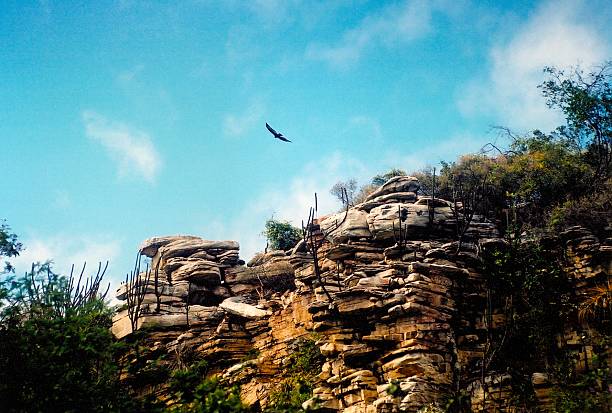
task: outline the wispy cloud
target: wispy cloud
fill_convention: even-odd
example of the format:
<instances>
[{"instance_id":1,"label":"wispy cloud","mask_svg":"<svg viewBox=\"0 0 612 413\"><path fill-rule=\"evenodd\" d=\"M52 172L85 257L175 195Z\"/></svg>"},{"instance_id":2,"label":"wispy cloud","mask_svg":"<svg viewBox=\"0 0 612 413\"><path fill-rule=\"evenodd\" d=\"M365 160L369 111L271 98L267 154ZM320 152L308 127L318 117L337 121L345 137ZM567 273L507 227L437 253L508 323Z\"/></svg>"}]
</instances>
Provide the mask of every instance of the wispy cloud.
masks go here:
<instances>
[{"instance_id":1,"label":"wispy cloud","mask_svg":"<svg viewBox=\"0 0 612 413\"><path fill-rule=\"evenodd\" d=\"M70 195L67 191L63 190L56 190L54 193L54 198L52 203L53 207L59 210L65 210L69 209L72 205L72 199Z\"/></svg>"},{"instance_id":2,"label":"wispy cloud","mask_svg":"<svg viewBox=\"0 0 612 413\"><path fill-rule=\"evenodd\" d=\"M239 240L242 258L249 260L257 251L263 251L266 244L265 238L261 234L266 220L272 216L276 219L287 220L297 227L301 226L301 221L307 219L309 209L314 203L314 192L318 195L319 215L335 211L339 206L338 201L329 193L330 187L339 180L344 180L354 177L360 180L366 179L372 175L366 166L355 159L339 153L335 153L325 158L310 162L306 165L291 179L287 185L279 185L275 187L269 187L252 199L244 201L248 206L243 213L235 217L228 217L228 225L218 222L213 225L207 225L206 233L217 238Z\"/></svg>"},{"instance_id":3,"label":"wispy cloud","mask_svg":"<svg viewBox=\"0 0 612 413\"><path fill-rule=\"evenodd\" d=\"M118 81L123 84L127 84L133 81L144 71L145 67L143 64L138 64L128 69L121 71L117 76Z\"/></svg>"},{"instance_id":4,"label":"wispy cloud","mask_svg":"<svg viewBox=\"0 0 612 413\"><path fill-rule=\"evenodd\" d=\"M226 136L237 137L242 136L258 124L261 120L265 111L265 106L260 102L252 102L243 113L237 114L227 114L223 120L223 132Z\"/></svg>"},{"instance_id":5,"label":"wispy cloud","mask_svg":"<svg viewBox=\"0 0 612 413\"><path fill-rule=\"evenodd\" d=\"M142 131L132 128L125 124L108 120L94 111L83 111L82 117L85 127L86 134L89 138L102 144L110 155L117 163L120 176L131 174L137 175L149 182L153 183L161 166L161 159L149 135Z\"/></svg>"},{"instance_id":6,"label":"wispy cloud","mask_svg":"<svg viewBox=\"0 0 612 413\"><path fill-rule=\"evenodd\" d=\"M68 274L73 263L79 270L85 262L90 270L97 269L98 263L112 262L119 256L121 249L121 242L110 237L71 236L66 234L49 237L32 237L23 239L25 250L17 257L11 258L10 262L15 267L17 275L23 273L31 268L32 263L52 260L54 271L64 275Z\"/></svg>"},{"instance_id":7,"label":"wispy cloud","mask_svg":"<svg viewBox=\"0 0 612 413\"><path fill-rule=\"evenodd\" d=\"M587 68L595 64L600 63L610 55L610 46L601 34L602 28L597 26L596 19L590 18L586 12L587 5L581 2L569 1L550 1L540 6L530 18L521 26L508 41L495 44L490 51L490 69L485 78L473 78L468 85L459 91L458 106L466 116L488 112L496 117L500 123L515 128L526 130L537 128L549 130L560 124L560 113L548 110L537 86L545 79L542 70L546 65L565 68L577 65Z\"/></svg>"},{"instance_id":8,"label":"wispy cloud","mask_svg":"<svg viewBox=\"0 0 612 413\"><path fill-rule=\"evenodd\" d=\"M227 62L230 68L235 69L241 72L260 56L262 50L262 45L255 40L259 35L257 28L246 25L234 25L229 29L225 45L225 53Z\"/></svg>"},{"instance_id":9,"label":"wispy cloud","mask_svg":"<svg viewBox=\"0 0 612 413\"><path fill-rule=\"evenodd\" d=\"M349 119L349 127L347 132L355 128L359 128L361 130L365 130L365 133L369 134L369 139L379 141L383 138L383 134L380 122L376 119L369 116L360 115L354 116Z\"/></svg>"},{"instance_id":10,"label":"wispy cloud","mask_svg":"<svg viewBox=\"0 0 612 413\"><path fill-rule=\"evenodd\" d=\"M249 9L263 20L271 24L277 24L285 20L286 20L289 9L300 1L288 0L255 0L253 1L247 2Z\"/></svg>"},{"instance_id":11,"label":"wispy cloud","mask_svg":"<svg viewBox=\"0 0 612 413\"><path fill-rule=\"evenodd\" d=\"M459 132L446 139L431 139L430 144L421 146L409 152L394 150L389 152L384 163L390 168L398 167L409 173L421 170L426 167L439 165L441 161L454 161L460 155L479 152L487 142L498 143L497 138L485 135L477 135L467 132Z\"/></svg>"},{"instance_id":12,"label":"wispy cloud","mask_svg":"<svg viewBox=\"0 0 612 413\"><path fill-rule=\"evenodd\" d=\"M306 50L306 58L323 61L335 68L346 68L358 62L367 49L380 45L389 46L399 43L406 43L421 38L431 31L432 2L423 0L416 0L390 5L383 8L376 13L366 17L355 27L345 32L340 41L333 45L327 45L311 43Z\"/></svg>"}]
</instances>

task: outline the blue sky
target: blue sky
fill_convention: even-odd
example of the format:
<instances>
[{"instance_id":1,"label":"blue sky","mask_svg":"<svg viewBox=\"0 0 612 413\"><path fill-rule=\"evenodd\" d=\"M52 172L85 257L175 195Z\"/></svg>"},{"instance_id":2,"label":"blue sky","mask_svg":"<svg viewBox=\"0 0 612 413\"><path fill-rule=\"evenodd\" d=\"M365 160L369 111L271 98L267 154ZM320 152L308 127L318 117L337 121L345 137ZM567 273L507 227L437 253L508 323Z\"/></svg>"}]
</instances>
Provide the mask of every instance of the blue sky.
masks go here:
<instances>
[{"instance_id":1,"label":"blue sky","mask_svg":"<svg viewBox=\"0 0 612 413\"><path fill-rule=\"evenodd\" d=\"M0 1L0 138L3 167L3 191L0 212L27 248L15 263L21 271L33 260L55 259L55 269L64 273L72 262L110 260L109 277L116 284L128 270L141 240L155 235L192 234L210 239L238 239L245 259L266 245L259 232L270 215L298 223L307 213L314 191L319 193L320 209L330 211L339 207L328 192L335 181L354 177L364 183L373 175L395 166L411 172L477 149L495 138L490 125L506 125L520 132L535 128L550 129L560 122L559 114L547 109L537 90L544 65L587 67L612 58L612 7L605 1L504 2L492 1L301 1L297 0L221 1ZM294 141L288 144L274 140L264 128L266 121Z\"/></svg>"}]
</instances>

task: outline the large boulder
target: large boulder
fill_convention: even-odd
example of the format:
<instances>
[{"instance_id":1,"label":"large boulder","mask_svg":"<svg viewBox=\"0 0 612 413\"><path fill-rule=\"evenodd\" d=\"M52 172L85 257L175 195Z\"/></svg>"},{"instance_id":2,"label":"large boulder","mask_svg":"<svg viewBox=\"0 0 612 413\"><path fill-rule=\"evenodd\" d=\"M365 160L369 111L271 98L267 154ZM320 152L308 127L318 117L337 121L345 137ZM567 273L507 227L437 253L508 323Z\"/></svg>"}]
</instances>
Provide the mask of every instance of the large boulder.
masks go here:
<instances>
[{"instance_id":1,"label":"large boulder","mask_svg":"<svg viewBox=\"0 0 612 413\"><path fill-rule=\"evenodd\" d=\"M368 199L355 207L359 209L368 212L372 209L378 206L389 203L413 203L417 200L417 196L415 192L393 192L372 198L368 197Z\"/></svg>"},{"instance_id":2,"label":"large boulder","mask_svg":"<svg viewBox=\"0 0 612 413\"><path fill-rule=\"evenodd\" d=\"M239 250L239 243L235 241L213 241L201 239L187 238L181 238L159 247L159 251L164 258L183 257L188 257L200 251L206 251L209 253L220 252L227 250Z\"/></svg>"},{"instance_id":3,"label":"large boulder","mask_svg":"<svg viewBox=\"0 0 612 413\"><path fill-rule=\"evenodd\" d=\"M320 226L324 234L328 234L327 239L334 243L344 242L348 239L355 238L371 238L372 235L369 228L367 220L367 212L352 208L347 213L343 212L331 215L321 219ZM346 213L346 220L344 218Z\"/></svg>"},{"instance_id":4,"label":"large boulder","mask_svg":"<svg viewBox=\"0 0 612 413\"><path fill-rule=\"evenodd\" d=\"M429 221L429 209L427 205L418 204L390 203L373 208L367 216L367 222L374 239L381 240L399 237L400 215L405 214L405 221L400 223L404 228L408 228L406 236L409 238L413 238L424 233L428 229ZM453 219L452 211L448 205L444 207L436 207L434 210L434 224L440 225Z\"/></svg>"},{"instance_id":5,"label":"large boulder","mask_svg":"<svg viewBox=\"0 0 612 413\"><path fill-rule=\"evenodd\" d=\"M155 256L159 248L166 245L176 241L190 241L200 240L200 238L195 236L183 235L172 235L174 236L153 237L149 238L142 242L139 249L140 249L141 254L151 258Z\"/></svg>"},{"instance_id":6,"label":"large boulder","mask_svg":"<svg viewBox=\"0 0 612 413\"><path fill-rule=\"evenodd\" d=\"M372 200L378 197L389 194L394 193L402 192L407 193L416 193L420 187L419 181L416 177L408 176L397 176L390 179L379 188L370 194L366 199L366 201Z\"/></svg>"},{"instance_id":7,"label":"large boulder","mask_svg":"<svg viewBox=\"0 0 612 413\"><path fill-rule=\"evenodd\" d=\"M192 281L206 281L221 282L221 277L220 268L216 262L197 259L195 260L190 260L185 262L170 274L173 281L189 280Z\"/></svg>"},{"instance_id":8,"label":"large boulder","mask_svg":"<svg viewBox=\"0 0 612 413\"><path fill-rule=\"evenodd\" d=\"M248 319L256 319L268 316L272 313L258 308L252 305L247 303L240 297L229 297L218 306L227 313L238 316Z\"/></svg>"}]
</instances>

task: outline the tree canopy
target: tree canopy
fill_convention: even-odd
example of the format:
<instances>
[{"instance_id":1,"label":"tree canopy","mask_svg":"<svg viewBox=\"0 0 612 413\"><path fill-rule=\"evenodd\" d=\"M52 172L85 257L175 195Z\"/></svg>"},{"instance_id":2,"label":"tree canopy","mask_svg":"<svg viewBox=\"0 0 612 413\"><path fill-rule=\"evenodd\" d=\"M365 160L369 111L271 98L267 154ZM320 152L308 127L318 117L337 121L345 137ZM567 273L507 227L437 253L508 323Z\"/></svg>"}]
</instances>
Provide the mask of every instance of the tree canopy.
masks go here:
<instances>
[{"instance_id":1,"label":"tree canopy","mask_svg":"<svg viewBox=\"0 0 612 413\"><path fill-rule=\"evenodd\" d=\"M266 221L263 233L267 238L270 248L277 250L287 250L293 248L302 237L301 230L293 226L287 221L276 220L271 218Z\"/></svg>"}]
</instances>

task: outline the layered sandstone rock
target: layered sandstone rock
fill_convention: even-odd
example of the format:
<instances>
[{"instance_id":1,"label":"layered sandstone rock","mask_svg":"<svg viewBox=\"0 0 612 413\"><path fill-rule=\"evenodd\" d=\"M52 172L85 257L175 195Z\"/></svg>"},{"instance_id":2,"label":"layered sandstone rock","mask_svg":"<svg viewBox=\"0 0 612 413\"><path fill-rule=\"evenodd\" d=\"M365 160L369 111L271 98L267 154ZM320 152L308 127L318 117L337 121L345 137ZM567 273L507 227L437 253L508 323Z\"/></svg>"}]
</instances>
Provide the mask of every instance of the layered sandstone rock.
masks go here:
<instances>
[{"instance_id":1,"label":"layered sandstone rock","mask_svg":"<svg viewBox=\"0 0 612 413\"><path fill-rule=\"evenodd\" d=\"M479 254L489 248L504 248L496 226L477 215L466 233L462 249L458 253L453 205L440 199L417 198L418 182L414 177L395 177L350 211L331 215L317 221L319 244L316 268L311 248L302 241L291 251L274 251L256 256L246 265L239 259L237 243L230 241L209 241L191 236L154 237L144 242L140 252L151 259L151 267L158 270L158 282L141 274L138 282L147 283L137 327L149 327L150 341L165 347L169 355L196 352L211 362L212 372L230 383L240 383L243 401L256 407L266 405L297 339L314 337L325 360L312 398L304 406L321 411L351 413L415 412L421 407L441 400L454 393L459 385L471 394L474 411L507 408L509 381L503 372L487 374L484 387L479 384L486 337L482 313L486 303ZM579 227L561 236L572 256L572 269L583 290L608 274L611 248L600 243ZM116 316L113 330L119 338L132 333L126 310ZM546 376L538 374L532 379L543 408L549 401ZM504 325L504 315L496 309L491 316L493 329ZM116 296L124 300L131 286L121 286ZM391 386L398 389L390 394Z\"/></svg>"}]
</instances>

